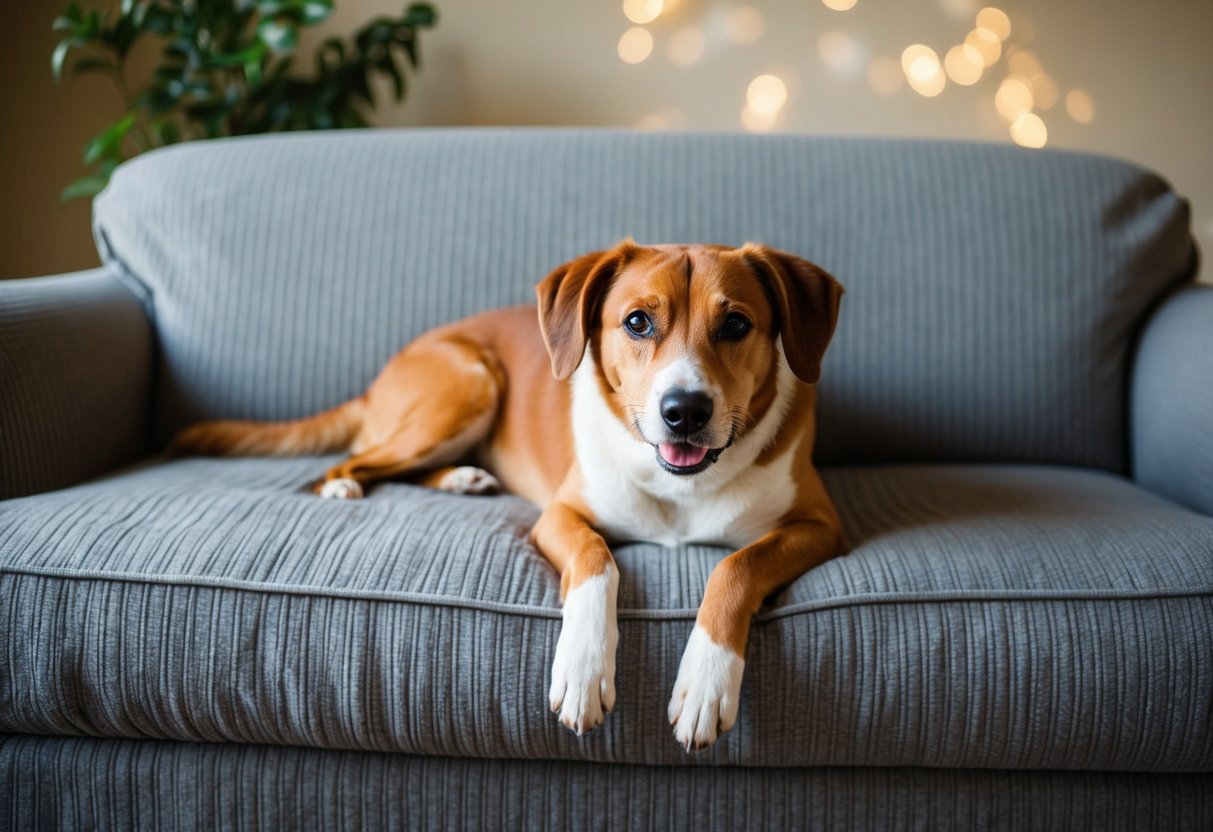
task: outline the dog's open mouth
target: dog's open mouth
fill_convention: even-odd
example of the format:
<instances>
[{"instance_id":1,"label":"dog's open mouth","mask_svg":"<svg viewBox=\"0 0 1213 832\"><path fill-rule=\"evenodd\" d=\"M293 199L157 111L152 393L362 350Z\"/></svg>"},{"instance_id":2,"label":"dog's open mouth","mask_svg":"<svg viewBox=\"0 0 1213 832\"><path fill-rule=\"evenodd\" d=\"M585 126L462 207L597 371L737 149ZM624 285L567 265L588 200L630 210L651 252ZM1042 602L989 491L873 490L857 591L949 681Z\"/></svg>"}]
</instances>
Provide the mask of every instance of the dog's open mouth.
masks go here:
<instances>
[{"instance_id":1,"label":"dog's open mouth","mask_svg":"<svg viewBox=\"0 0 1213 832\"><path fill-rule=\"evenodd\" d=\"M716 462L724 447L713 449L684 442L662 443L655 446L659 464L668 472L678 475L692 475L702 472Z\"/></svg>"}]
</instances>

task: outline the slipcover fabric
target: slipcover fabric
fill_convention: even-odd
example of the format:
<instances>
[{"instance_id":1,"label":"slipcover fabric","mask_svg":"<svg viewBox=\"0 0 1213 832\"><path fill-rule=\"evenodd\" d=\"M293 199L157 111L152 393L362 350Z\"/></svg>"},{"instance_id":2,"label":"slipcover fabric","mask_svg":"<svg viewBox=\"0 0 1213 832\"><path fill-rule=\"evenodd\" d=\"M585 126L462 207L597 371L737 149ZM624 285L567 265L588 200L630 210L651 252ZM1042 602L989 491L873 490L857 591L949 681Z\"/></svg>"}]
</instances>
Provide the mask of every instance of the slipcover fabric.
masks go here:
<instances>
[{"instance_id":1,"label":"slipcover fabric","mask_svg":"<svg viewBox=\"0 0 1213 832\"><path fill-rule=\"evenodd\" d=\"M0 281L0 500L69 486L136 460L146 448L152 369L152 337L150 325L138 300L123 284L100 269L76 274L26 280Z\"/></svg>"},{"instance_id":2,"label":"slipcover fabric","mask_svg":"<svg viewBox=\"0 0 1213 832\"><path fill-rule=\"evenodd\" d=\"M143 155L120 168L95 205L95 231L103 257L142 293L155 317L162 359L157 401L161 437L188 421L216 417L283 418L319 411L361 392L387 358L424 329L476 311L533 299L532 285L559 263L632 234L639 242L764 242L808 257L835 274L847 288L835 343L827 356L820 406L819 458L828 463L915 461L1037 462L1127 470L1125 407L1129 344L1149 308L1193 271L1187 207L1158 177L1130 164L1091 156L990 145L796 136L666 135L557 130L412 130L263 137L184 145Z\"/></svg>"},{"instance_id":3,"label":"slipcover fabric","mask_svg":"<svg viewBox=\"0 0 1213 832\"><path fill-rule=\"evenodd\" d=\"M802 769L664 768L535 761L489 761L291 748L30 737L0 737L0 787L10 799L0 806L0 826L14 830L75 829L460 829L719 830L824 829L1004 829L1193 830L1213 827L1213 776L1040 771L1026 772L859 768Z\"/></svg>"},{"instance_id":4,"label":"slipcover fabric","mask_svg":"<svg viewBox=\"0 0 1213 832\"><path fill-rule=\"evenodd\" d=\"M1213 518L1186 511L1108 473L1035 466L886 466L830 470L825 476L855 548L798 580L762 610L752 631L739 725L707 753L687 756L673 741L664 708L707 576L723 549L617 545L621 573L618 705L603 728L579 739L558 724L546 708L546 682L560 624L557 577L525 540L536 509L517 497L463 498L401 484L385 484L361 502L321 501L305 491L328 459L184 460L147 467L74 489L0 503L0 596L10 600L0 623L0 731L280 744L466 757L569 759L647 764L842 765L1177 771L1213 771L1213 665Z\"/></svg>"},{"instance_id":5,"label":"slipcover fabric","mask_svg":"<svg viewBox=\"0 0 1213 832\"><path fill-rule=\"evenodd\" d=\"M1213 515L1213 286L1192 286L1180 292L1153 315L1137 350L1132 383L1131 412L1134 479L1152 490L1203 513Z\"/></svg>"}]
</instances>

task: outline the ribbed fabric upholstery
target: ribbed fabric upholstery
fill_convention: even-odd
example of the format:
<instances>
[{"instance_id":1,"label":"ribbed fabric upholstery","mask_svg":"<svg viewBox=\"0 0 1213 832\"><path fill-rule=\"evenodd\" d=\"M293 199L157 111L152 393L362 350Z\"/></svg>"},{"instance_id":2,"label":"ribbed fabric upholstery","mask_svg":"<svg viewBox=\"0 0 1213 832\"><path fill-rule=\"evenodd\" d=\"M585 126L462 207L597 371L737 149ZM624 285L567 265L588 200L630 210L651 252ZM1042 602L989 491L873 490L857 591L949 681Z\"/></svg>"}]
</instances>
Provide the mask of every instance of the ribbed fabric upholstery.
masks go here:
<instances>
[{"instance_id":1,"label":"ribbed fabric upholstery","mask_svg":"<svg viewBox=\"0 0 1213 832\"><path fill-rule=\"evenodd\" d=\"M1194 830L1213 826L1213 776L1040 771L1018 772L859 768L806 769L662 768L528 761L489 761L305 749L58 738L0 737L0 787L9 799L0 806L0 825L13 830L80 829L434 829L645 830L900 829L1005 829Z\"/></svg>"},{"instance_id":2,"label":"ribbed fabric upholstery","mask_svg":"<svg viewBox=\"0 0 1213 832\"><path fill-rule=\"evenodd\" d=\"M1213 286L1194 286L1176 294L1152 317L1139 346L1134 367L1131 404L1134 478L1145 486L1191 508L1213 516Z\"/></svg>"},{"instance_id":3,"label":"ribbed fabric upholstery","mask_svg":"<svg viewBox=\"0 0 1213 832\"><path fill-rule=\"evenodd\" d=\"M319 500L301 490L326 465L323 459L182 460L65 491L0 504L0 597L10 599L0 627L0 731L265 743L455 756L585 760L649 764L842 765L1213 771L1213 569L1213 519L1178 508L1113 475L1059 468L946 466L852 468L825 474L855 549L815 570L772 599L753 626L739 725L709 752L688 757L673 743L664 708L707 576L723 550L630 545L616 550L621 570L618 705L602 729L578 740L546 708L546 682L559 628L558 579L525 540L536 509L515 497L470 498L387 484L354 504Z\"/></svg>"},{"instance_id":4,"label":"ribbed fabric upholstery","mask_svg":"<svg viewBox=\"0 0 1213 832\"><path fill-rule=\"evenodd\" d=\"M77 274L29 280L0 281L0 500L72 485L138 458L146 448L152 366L152 330L138 301L126 287L101 269Z\"/></svg>"},{"instance_id":5,"label":"ribbed fabric upholstery","mask_svg":"<svg viewBox=\"0 0 1213 832\"><path fill-rule=\"evenodd\" d=\"M1187 206L1157 177L1129 164L1091 156L970 144L826 138L534 130L418 130L279 136L184 145L145 155L122 167L95 205L95 228L104 259L147 288L162 348L159 408L161 434L201 417L295 417L336 404L361 391L387 358L424 328L477 311L533 298L532 286L556 264L631 234L641 241L765 242L811 258L835 274L849 290L822 384L819 457L829 463L956 460L1062 463L1126 471L1125 386L1129 338L1153 303L1192 271Z\"/></svg>"}]
</instances>

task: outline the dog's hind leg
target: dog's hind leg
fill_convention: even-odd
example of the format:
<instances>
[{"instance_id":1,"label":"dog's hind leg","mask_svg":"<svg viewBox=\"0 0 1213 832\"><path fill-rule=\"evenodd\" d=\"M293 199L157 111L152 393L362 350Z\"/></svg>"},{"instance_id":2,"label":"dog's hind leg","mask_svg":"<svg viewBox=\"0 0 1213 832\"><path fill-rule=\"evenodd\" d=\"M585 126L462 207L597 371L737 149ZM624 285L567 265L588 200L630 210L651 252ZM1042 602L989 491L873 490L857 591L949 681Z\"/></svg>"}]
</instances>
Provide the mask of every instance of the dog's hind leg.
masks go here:
<instances>
[{"instance_id":1,"label":"dog's hind leg","mask_svg":"<svg viewBox=\"0 0 1213 832\"><path fill-rule=\"evenodd\" d=\"M499 366L490 352L474 342L454 337L416 341L389 363L367 392L366 423L354 443L352 457L331 468L315 489L322 497L359 498L371 483L455 464L488 434L495 420L504 382Z\"/></svg>"}]
</instances>

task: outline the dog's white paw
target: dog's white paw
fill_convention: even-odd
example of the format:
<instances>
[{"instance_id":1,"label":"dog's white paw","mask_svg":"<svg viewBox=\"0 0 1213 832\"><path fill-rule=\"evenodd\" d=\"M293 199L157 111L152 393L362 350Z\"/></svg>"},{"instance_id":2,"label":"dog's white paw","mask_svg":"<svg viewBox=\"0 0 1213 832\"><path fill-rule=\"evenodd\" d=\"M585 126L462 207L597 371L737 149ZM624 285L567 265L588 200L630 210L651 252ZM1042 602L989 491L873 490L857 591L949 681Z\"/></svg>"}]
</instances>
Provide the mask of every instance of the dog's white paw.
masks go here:
<instances>
[{"instance_id":1,"label":"dog's white paw","mask_svg":"<svg viewBox=\"0 0 1213 832\"><path fill-rule=\"evenodd\" d=\"M745 662L730 648L716 644L697 623L690 637L683 655L668 712L676 741L687 750L703 748L713 743L717 737L732 728L737 719L741 684Z\"/></svg>"},{"instance_id":2,"label":"dog's white paw","mask_svg":"<svg viewBox=\"0 0 1213 832\"><path fill-rule=\"evenodd\" d=\"M612 710L615 702L615 659L618 636L616 616L616 601L618 586L618 572L614 566L609 566L603 574L587 579L568 593L563 604L563 622L552 667L549 703L552 710L563 724L580 735L602 723L605 713Z\"/></svg>"},{"instance_id":3,"label":"dog's white paw","mask_svg":"<svg viewBox=\"0 0 1213 832\"><path fill-rule=\"evenodd\" d=\"M319 492L319 497L330 499L361 499L364 495L364 491L361 485L355 480L342 478L325 481Z\"/></svg>"},{"instance_id":4,"label":"dog's white paw","mask_svg":"<svg viewBox=\"0 0 1213 832\"><path fill-rule=\"evenodd\" d=\"M438 484L438 488L452 493L477 495L490 494L500 491L502 485L492 474L481 468L473 466L461 466L452 469L443 475Z\"/></svg>"}]
</instances>

